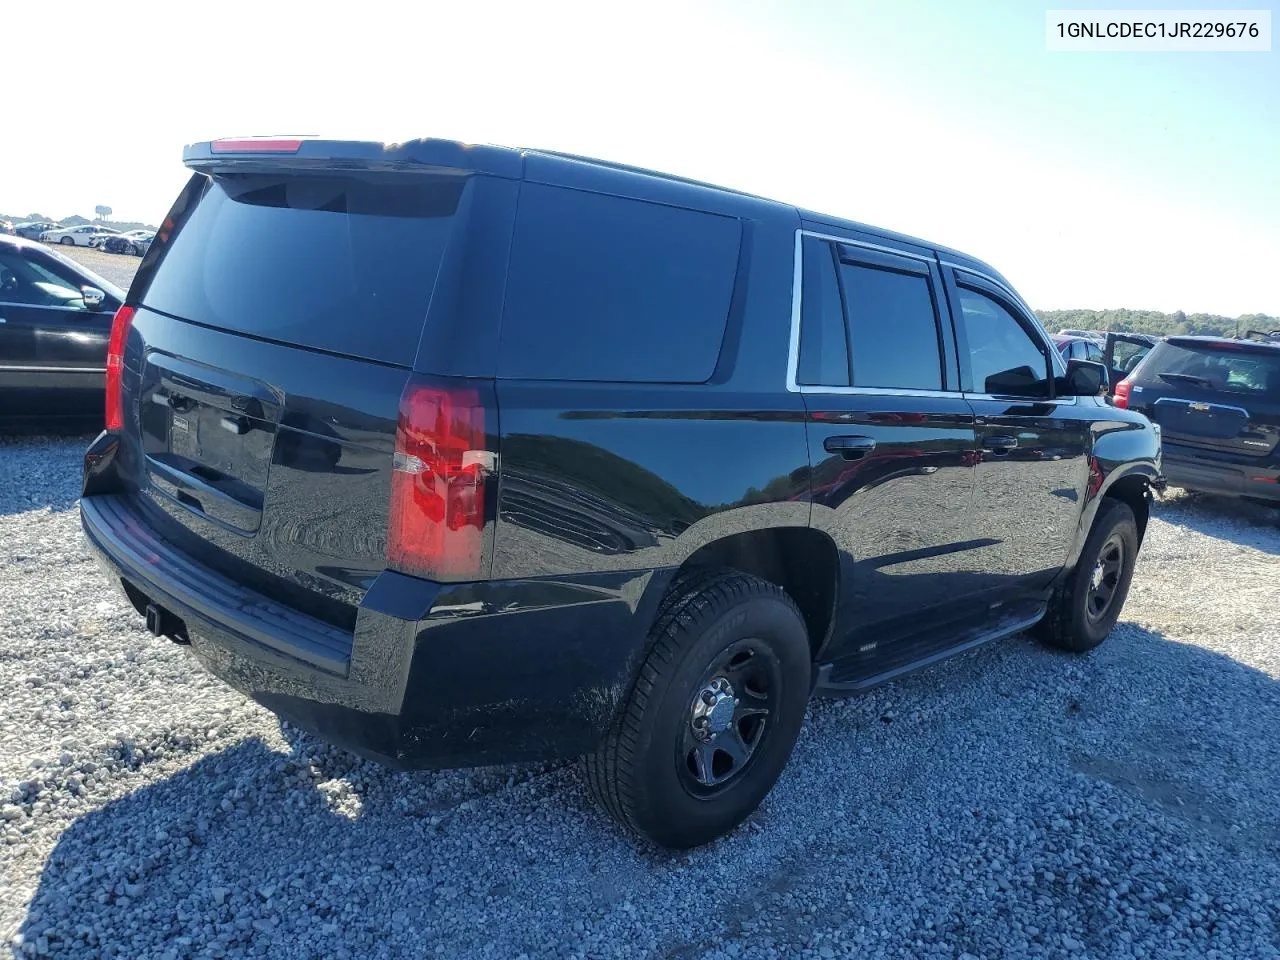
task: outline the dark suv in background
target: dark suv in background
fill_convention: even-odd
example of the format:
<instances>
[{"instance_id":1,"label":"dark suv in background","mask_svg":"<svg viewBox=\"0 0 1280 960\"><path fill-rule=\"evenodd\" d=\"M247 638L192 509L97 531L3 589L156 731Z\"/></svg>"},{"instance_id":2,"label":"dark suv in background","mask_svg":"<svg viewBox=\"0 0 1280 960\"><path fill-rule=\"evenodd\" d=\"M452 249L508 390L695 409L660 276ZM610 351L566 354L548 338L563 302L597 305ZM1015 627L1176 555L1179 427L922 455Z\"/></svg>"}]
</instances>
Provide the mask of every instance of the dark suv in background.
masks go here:
<instances>
[{"instance_id":1,"label":"dark suv in background","mask_svg":"<svg viewBox=\"0 0 1280 960\"><path fill-rule=\"evenodd\" d=\"M1130 375L1116 386L1114 404L1144 413L1163 430L1166 471L1169 483L1188 489L1280 503L1280 341L1177 336L1158 342Z\"/></svg>"},{"instance_id":2,"label":"dark suv in background","mask_svg":"<svg viewBox=\"0 0 1280 960\"><path fill-rule=\"evenodd\" d=\"M252 140L193 145L184 156L194 174L159 231L113 328L108 359L106 429L86 455L82 520L88 539L152 631L189 645L208 668L280 715L358 753L404 768L581 756L592 791L616 818L667 846L693 846L731 829L760 804L788 760L811 693L855 693L983 642L1036 626L1051 644L1084 651L1107 637L1125 598L1160 466L1159 438L1145 417L1104 403L1102 366L1063 359L1008 282L981 261L915 239L687 180L554 153L422 141L393 146L334 141Z\"/></svg>"}]
</instances>

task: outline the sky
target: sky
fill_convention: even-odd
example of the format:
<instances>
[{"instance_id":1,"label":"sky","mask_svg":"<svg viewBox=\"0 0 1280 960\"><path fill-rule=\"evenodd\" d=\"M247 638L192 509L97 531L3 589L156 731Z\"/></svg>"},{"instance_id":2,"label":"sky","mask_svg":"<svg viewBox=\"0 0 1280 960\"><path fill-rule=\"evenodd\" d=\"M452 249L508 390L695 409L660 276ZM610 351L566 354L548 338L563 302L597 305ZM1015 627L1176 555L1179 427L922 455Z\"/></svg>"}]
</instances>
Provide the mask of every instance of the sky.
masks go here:
<instances>
[{"instance_id":1,"label":"sky","mask_svg":"<svg viewBox=\"0 0 1280 960\"><path fill-rule=\"evenodd\" d=\"M1226 314L1280 311L1280 53L1048 53L1044 11L1066 2L845 2L558 3L448 2L336 4L226 0L213 6L133 0L124 7L95 0L47 0L5 7L5 49L45 49L51 22L65 25L80 39L80 52L30 70L0 124L0 212L91 216L95 204L110 205L116 218L158 223L185 180L181 145L224 136L295 133L394 141L424 136L570 151L689 176L915 235L991 262L1037 309L1122 307Z\"/></svg>"}]
</instances>

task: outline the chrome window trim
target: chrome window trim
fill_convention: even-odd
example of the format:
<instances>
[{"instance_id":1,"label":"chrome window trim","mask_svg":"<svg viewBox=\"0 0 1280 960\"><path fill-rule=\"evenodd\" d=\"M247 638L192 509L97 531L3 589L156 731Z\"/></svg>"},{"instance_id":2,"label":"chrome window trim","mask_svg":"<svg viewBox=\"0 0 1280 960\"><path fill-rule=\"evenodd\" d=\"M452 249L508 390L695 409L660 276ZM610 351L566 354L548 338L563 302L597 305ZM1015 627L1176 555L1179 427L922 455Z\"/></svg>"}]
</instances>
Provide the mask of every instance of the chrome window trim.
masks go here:
<instances>
[{"instance_id":1,"label":"chrome window trim","mask_svg":"<svg viewBox=\"0 0 1280 960\"><path fill-rule=\"evenodd\" d=\"M106 368L89 367L43 366L0 365L0 371L9 372L40 373L106 373Z\"/></svg>"},{"instance_id":2,"label":"chrome window trim","mask_svg":"<svg viewBox=\"0 0 1280 960\"><path fill-rule=\"evenodd\" d=\"M81 307L76 307L57 305L28 304L12 301L6 301L0 300L0 309L8 308L41 310L50 311L61 311L87 317L103 314L107 314L111 311L96 311Z\"/></svg>"},{"instance_id":3,"label":"chrome window trim","mask_svg":"<svg viewBox=\"0 0 1280 960\"><path fill-rule=\"evenodd\" d=\"M802 302L803 267L802 260L803 237L808 237L902 257L937 266L937 257L806 229L800 226L795 232L792 309L786 384L788 392L806 394L929 397L957 398L963 394L958 390L942 390L824 385L801 385L797 383Z\"/></svg>"},{"instance_id":4,"label":"chrome window trim","mask_svg":"<svg viewBox=\"0 0 1280 960\"><path fill-rule=\"evenodd\" d=\"M964 396L960 391L956 391L910 388L852 387L813 385L799 385L799 393L806 395L852 395L918 397L953 398Z\"/></svg>"},{"instance_id":5,"label":"chrome window trim","mask_svg":"<svg viewBox=\"0 0 1280 960\"><path fill-rule=\"evenodd\" d=\"M1008 395L997 395L986 393L966 392L962 394L966 399L1042 405L1046 404L1057 405L1076 405L1080 399L1076 396L1052 398L1016 397Z\"/></svg>"}]
</instances>

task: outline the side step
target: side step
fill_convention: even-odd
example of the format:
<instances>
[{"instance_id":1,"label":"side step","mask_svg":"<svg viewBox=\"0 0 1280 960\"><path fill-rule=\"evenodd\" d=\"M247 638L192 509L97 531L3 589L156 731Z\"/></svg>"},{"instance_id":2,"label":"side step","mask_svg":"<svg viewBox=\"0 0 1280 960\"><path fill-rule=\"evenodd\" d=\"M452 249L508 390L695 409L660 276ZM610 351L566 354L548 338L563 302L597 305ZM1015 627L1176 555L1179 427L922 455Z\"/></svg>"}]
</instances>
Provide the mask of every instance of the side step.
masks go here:
<instances>
[{"instance_id":1,"label":"side step","mask_svg":"<svg viewBox=\"0 0 1280 960\"><path fill-rule=\"evenodd\" d=\"M1040 604L1033 614L1003 619L993 629L965 631L955 643L937 649L924 657L873 674L845 679L838 676L839 661L820 665L813 693L820 696L845 696L863 692L987 643L1025 631L1040 621L1046 613L1047 604Z\"/></svg>"}]
</instances>

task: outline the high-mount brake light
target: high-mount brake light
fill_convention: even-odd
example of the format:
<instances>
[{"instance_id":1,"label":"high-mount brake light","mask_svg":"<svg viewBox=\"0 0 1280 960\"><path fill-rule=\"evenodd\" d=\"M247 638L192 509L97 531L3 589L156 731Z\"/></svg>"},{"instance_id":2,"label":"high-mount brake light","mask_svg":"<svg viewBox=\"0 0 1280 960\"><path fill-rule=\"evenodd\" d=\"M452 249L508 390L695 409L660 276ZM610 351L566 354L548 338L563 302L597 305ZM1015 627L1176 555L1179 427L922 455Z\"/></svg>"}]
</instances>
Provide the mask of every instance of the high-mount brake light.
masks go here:
<instances>
[{"instance_id":1,"label":"high-mount brake light","mask_svg":"<svg viewBox=\"0 0 1280 960\"><path fill-rule=\"evenodd\" d=\"M224 139L211 142L210 148L213 153L297 153L304 141L299 138L245 138L241 139Z\"/></svg>"}]
</instances>

